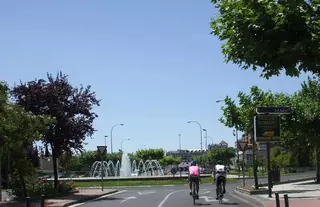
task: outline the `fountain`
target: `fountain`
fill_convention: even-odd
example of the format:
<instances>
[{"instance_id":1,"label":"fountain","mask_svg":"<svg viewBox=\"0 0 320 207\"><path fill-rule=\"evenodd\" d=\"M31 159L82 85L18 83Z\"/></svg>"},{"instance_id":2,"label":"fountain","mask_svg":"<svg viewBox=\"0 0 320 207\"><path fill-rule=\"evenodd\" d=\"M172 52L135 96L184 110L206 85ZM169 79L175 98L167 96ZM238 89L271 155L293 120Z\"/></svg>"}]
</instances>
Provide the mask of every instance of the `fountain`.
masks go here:
<instances>
[{"instance_id":1,"label":"fountain","mask_svg":"<svg viewBox=\"0 0 320 207\"><path fill-rule=\"evenodd\" d=\"M129 158L129 156L125 153L123 153L121 160L121 164L119 160L118 160L115 165L112 161L105 162L107 161L103 161L103 163L101 166L101 161L95 161L91 167L89 174L90 177L101 177L101 173L106 177L119 177L142 176L163 176L164 174L160 164L157 160L145 160L147 161L140 160L137 165L137 161L135 159L132 163Z\"/></svg>"}]
</instances>

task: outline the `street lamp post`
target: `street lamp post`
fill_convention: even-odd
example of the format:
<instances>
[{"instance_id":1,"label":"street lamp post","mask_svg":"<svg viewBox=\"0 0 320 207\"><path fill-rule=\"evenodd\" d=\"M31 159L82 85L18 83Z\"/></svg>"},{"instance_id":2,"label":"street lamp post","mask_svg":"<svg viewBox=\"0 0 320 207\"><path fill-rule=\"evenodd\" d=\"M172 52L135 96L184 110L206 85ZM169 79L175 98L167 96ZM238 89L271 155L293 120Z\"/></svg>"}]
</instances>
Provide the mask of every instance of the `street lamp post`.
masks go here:
<instances>
[{"instance_id":1,"label":"street lamp post","mask_svg":"<svg viewBox=\"0 0 320 207\"><path fill-rule=\"evenodd\" d=\"M113 129L117 126L122 126L125 124L115 124L117 125L113 125L111 129L110 135L111 145L111 153L113 153L113 141L112 137Z\"/></svg>"},{"instance_id":2,"label":"street lamp post","mask_svg":"<svg viewBox=\"0 0 320 207\"><path fill-rule=\"evenodd\" d=\"M179 134L179 149L181 152L181 134Z\"/></svg>"},{"instance_id":3,"label":"street lamp post","mask_svg":"<svg viewBox=\"0 0 320 207\"><path fill-rule=\"evenodd\" d=\"M209 139L211 139L211 145L213 145L213 138L209 136L206 137Z\"/></svg>"},{"instance_id":4,"label":"street lamp post","mask_svg":"<svg viewBox=\"0 0 320 207\"><path fill-rule=\"evenodd\" d=\"M207 138L207 129L203 129L203 130L205 133L205 141L206 139L205 144L205 149L207 150L208 149Z\"/></svg>"},{"instance_id":5,"label":"street lamp post","mask_svg":"<svg viewBox=\"0 0 320 207\"><path fill-rule=\"evenodd\" d=\"M238 172L239 172L238 176L240 179L240 173L239 158L239 151L238 146L236 146L237 158ZM237 127L234 131L233 129L233 134L236 138L237 143L238 145L238 132ZM225 102L225 100L218 100L215 102L219 103L221 102Z\"/></svg>"},{"instance_id":6,"label":"street lamp post","mask_svg":"<svg viewBox=\"0 0 320 207\"><path fill-rule=\"evenodd\" d=\"M200 129L200 145L202 151L202 127L200 123L196 121L189 121L186 123L195 123L199 125Z\"/></svg>"},{"instance_id":7,"label":"street lamp post","mask_svg":"<svg viewBox=\"0 0 320 207\"><path fill-rule=\"evenodd\" d=\"M239 151L238 146L237 147L236 145L237 158L238 172L239 173L238 176L240 179L240 168L239 161L240 163L239 156ZM236 138L237 145L238 145L238 130L236 128L234 131L233 129L233 134Z\"/></svg>"},{"instance_id":8,"label":"street lamp post","mask_svg":"<svg viewBox=\"0 0 320 207\"><path fill-rule=\"evenodd\" d=\"M122 148L124 140L125 141L129 141L131 139L123 139L121 142L121 152L123 152L123 148Z\"/></svg>"},{"instance_id":9,"label":"street lamp post","mask_svg":"<svg viewBox=\"0 0 320 207\"><path fill-rule=\"evenodd\" d=\"M106 135L104 136L105 140L105 146L107 146L107 137L109 136Z\"/></svg>"}]
</instances>

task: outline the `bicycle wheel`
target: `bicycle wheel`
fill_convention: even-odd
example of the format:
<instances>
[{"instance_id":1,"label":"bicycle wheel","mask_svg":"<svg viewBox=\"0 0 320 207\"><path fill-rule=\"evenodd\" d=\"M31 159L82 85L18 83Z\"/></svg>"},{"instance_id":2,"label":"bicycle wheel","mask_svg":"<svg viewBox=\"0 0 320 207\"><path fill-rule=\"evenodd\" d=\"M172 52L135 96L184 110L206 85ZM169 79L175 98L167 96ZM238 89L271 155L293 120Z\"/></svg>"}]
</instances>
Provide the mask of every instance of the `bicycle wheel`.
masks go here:
<instances>
[{"instance_id":1,"label":"bicycle wheel","mask_svg":"<svg viewBox=\"0 0 320 207\"><path fill-rule=\"evenodd\" d=\"M223 194L221 184L219 187L219 192L218 190L219 194L219 204L222 204L223 200Z\"/></svg>"},{"instance_id":2,"label":"bicycle wheel","mask_svg":"<svg viewBox=\"0 0 320 207\"><path fill-rule=\"evenodd\" d=\"M192 182L192 189L193 203L195 206L196 202L195 204L196 197L196 186L195 182Z\"/></svg>"}]
</instances>

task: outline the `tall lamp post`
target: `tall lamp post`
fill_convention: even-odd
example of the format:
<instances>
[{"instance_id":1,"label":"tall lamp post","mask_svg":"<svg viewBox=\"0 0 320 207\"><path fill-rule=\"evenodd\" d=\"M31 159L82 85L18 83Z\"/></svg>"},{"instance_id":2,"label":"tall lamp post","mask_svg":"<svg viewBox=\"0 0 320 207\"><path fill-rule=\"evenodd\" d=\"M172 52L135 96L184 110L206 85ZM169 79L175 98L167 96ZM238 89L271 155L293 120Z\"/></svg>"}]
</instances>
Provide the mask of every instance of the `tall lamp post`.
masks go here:
<instances>
[{"instance_id":1,"label":"tall lamp post","mask_svg":"<svg viewBox=\"0 0 320 207\"><path fill-rule=\"evenodd\" d=\"M240 179L240 168L239 161L240 163L239 156L239 151L238 146L236 146L237 158L238 172L239 173L238 176ZM233 136L237 137L236 138L237 143L238 145L238 130L236 129L234 130L233 131ZM224 100L217 100L216 103L225 102Z\"/></svg>"},{"instance_id":2,"label":"tall lamp post","mask_svg":"<svg viewBox=\"0 0 320 207\"><path fill-rule=\"evenodd\" d=\"M207 129L203 129L203 130L205 133L205 138L204 136L205 140L205 148L207 151L208 147L207 140L207 136L208 132L207 134Z\"/></svg>"},{"instance_id":3,"label":"tall lamp post","mask_svg":"<svg viewBox=\"0 0 320 207\"><path fill-rule=\"evenodd\" d=\"M122 148L124 140L125 141L129 141L131 139L123 139L121 142L121 152L123 152L123 148Z\"/></svg>"},{"instance_id":4,"label":"tall lamp post","mask_svg":"<svg viewBox=\"0 0 320 207\"><path fill-rule=\"evenodd\" d=\"M110 134L111 146L111 153L113 153L113 137L112 139L113 129L117 126L122 126L125 124L116 124L112 126Z\"/></svg>"},{"instance_id":5,"label":"tall lamp post","mask_svg":"<svg viewBox=\"0 0 320 207\"><path fill-rule=\"evenodd\" d=\"M196 121L189 121L186 123L195 123L199 125L200 129L200 145L202 151L202 127L200 123Z\"/></svg>"},{"instance_id":6,"label":"tall lamp post","mask_svg":"<svg viewBox=\"0 0 320 207\"><path fill-rule=\"evenodd\" d=\"M107 137L109 136L106 135L104 136L105 140L105 146L107 146Z\"/></svg>"}]
</instances>

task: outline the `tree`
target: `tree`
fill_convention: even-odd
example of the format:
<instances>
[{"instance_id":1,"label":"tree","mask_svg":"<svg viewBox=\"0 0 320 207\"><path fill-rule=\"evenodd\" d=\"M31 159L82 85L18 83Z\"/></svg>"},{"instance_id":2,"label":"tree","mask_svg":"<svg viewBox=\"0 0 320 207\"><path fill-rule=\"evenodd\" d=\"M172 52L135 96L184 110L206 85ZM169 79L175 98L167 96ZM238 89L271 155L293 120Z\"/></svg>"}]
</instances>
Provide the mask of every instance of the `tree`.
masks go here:
<instances>
[{"instance_id":1,"label":"tree","mask_svg":"<svg viewBox=\"0 0 320 207\"><path fill-rule=\"evenodd\" d=\"M207 155L196 155L191 158L195 161L196 161L196 162L199 166L203 166L202 167L206 165L206 163L208 160Z\"/></svg>"},{"instance_id":2,"label":"tree","mask_svg":"<svg viewBox=\"0 0 320 207\"><path fill-rule=\"evenodd\" d=\"M267 0L263 1L249 0L213 0L211 1L219 10L219 14L217 18L212 19L211 26L212 30L212 34L216 35L220 40L225 42L222 46L222 51L225 57L226 62L231 62L240 66L244 69L262 70L262 76L268 78L274 75L279 75L282 70L285 70L286 75L293 76L297 76L302 72L308 71L318 75L320 68L320 59L319 40L320 26L318 22L320 17L318 1L281 1Z\"/></svg>"},{"instance_id":3,"label":"tree","mask_svg":"<svg viewBox=\"0 0 320 207\"><path fill-rule=\"evenodd\" d=\"M291 96L283 93L276 93L274 94L270 91L265 92L256 86L252 86L249 94L242 92L238 92L239 105L235 104L237 103L228 96L224 99L225 105L226 106L222 106L223 113L223 117L220 118L219 121L229 128L233 127L240 131L244 132L251 135L253 137L254 128L254 124L255 108L259 106L291 106ZM258 190L257 166L256 162L254 161L254 168L255 186ZM256 145L253 139L253 157L255 157L255 153ZM284 119L284 123L286 123L286 119Z\"/></svg>"},{"instance_id":4,"label":"tree","mask_svg":"<svg viewBox=\"0 0 320 207\"><path fill-rule=\"evenodd\" d=\"M47 124L53 123L53 120L45 116L38 116L26 111L18 105L12 104L8 100L9 87L4 83L0 83L0 103L1 107L0 114L0 135L1 139L0 152L0 156L11 154L11 169L13 169L12 175L13 181L13 191L19 190L23 189L23 195L27 197L26 179L33 175L34 171L34 165L37 165L36 161L32 159L37 151L32 148L34 141L41 139L43 133L45 133L47 129ZM35 182L33 180L29 182Z\"/></svg>"},{"instance_id":5,"label":"tree","mask_svg":"<svg viewBox=\"0 0 320 207\"><path fill-rule=\"evenodd\" d=\"M176 158L171 155L167 155L169 156L164 156L163 158L159 160L160 164L164 166L172 165L176 165L180 163L181 163L181 157L176 157Z\"/></svg>"},{"instance_id":6,"label":"tree","mask_svg":"<svg viewBox=\"0 0 320 207\"><path fill-rule=\"evenodd\" d=\"M236 155L236 151L235 149L231 147L225 148L217 148L219 147L211 149L208 153L208 156L209 162L214 163L215 163L220 160L224 162L226 165L230 165L231 163L231 159L235 157Z\"/></svg>"},{"instance_id":7,"label":"tree","mask_svg":"<svg viewBox=\"0 0 320 207\"><path fill-rule=\"evenodd\" d=\"M298 115L297 123L301 126L300 131L300 136L304 143L303 147L304 146L313 148L315 151L316 158L317 178L317 182L320 182L320 144L319 140L320 136L320 131L319 127L320 121L320 102L319 104L320 97L320 78L311 78L309 77L307 81L303 82L301 90L296 93L295 104L295 110Z\"/></svg>"},{"instance_id":8,"label":"tree","mask_svg":"<svg viewBox=\"0 0 320 207\"><path fill-rule=\"evenodd\" d=\"M26 111L30 111L37 115L48 115L55 118L56 122L49 125L49 129L44 137L43 142L51 147L54 173L54 186L57 187L58 181L58 171L56 159L64 152L72 149L79 150L83 150L83 142L87 136L90 136L94 133L93 122L97 115L92 110L94 106L99 106L99 100L96 99L95 93L91 92L90 86L85 87L81 86L78 88L71 85L68 80L67 76L59 72L55 78L50 74L47 74L48 82L42 79L20 84L14 87L12 94L16 99L16 103L23 107Z\"/></svg>"},{"instance_id":9,"label":"tree","mask_svg":"<svg viewBox=\"0 0 320 207\"><path fill-rule=\"evenodd\" d=\"M147 160L158 160L158 161L162 159L164 156L164 150L162 149L144 149L142 150L138 150L136 153L137 158L140 160L146 161Z\"/></svg>"}]
</instances>

